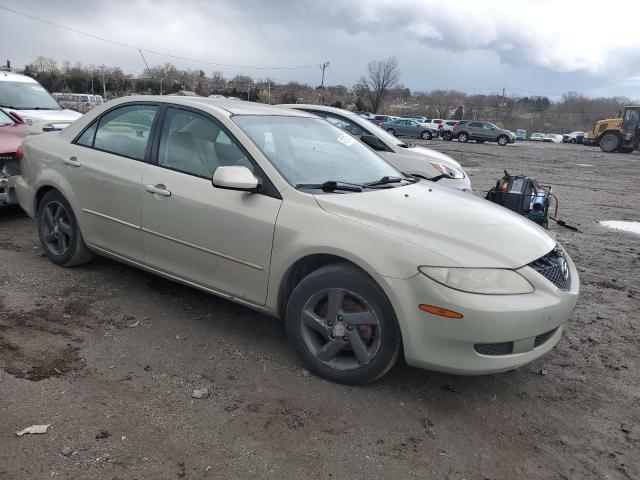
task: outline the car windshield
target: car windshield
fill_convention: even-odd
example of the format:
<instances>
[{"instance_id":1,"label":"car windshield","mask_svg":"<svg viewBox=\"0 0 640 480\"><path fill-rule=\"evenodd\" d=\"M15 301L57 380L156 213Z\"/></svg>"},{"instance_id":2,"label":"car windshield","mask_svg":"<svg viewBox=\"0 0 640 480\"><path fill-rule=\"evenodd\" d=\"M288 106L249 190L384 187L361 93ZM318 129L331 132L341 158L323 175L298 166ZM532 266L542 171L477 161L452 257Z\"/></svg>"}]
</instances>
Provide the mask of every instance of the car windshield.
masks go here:
<instances>
[{"instance_id":1,"label":"car windshield","mask_svg":"<svg viewBox=\"0 0 640 480\"><path fill-rule=\"evenodd\" d=\"M40 109L53 110L58 110L62 109L52 96L39 84L28 82L0 81L0 106L20 110Z\"/></svg>"},{"instance_id":2,"label":"car windshield","mask_svg":"<svg viewBox=\"0 0 640 480\"><path fill-rule=\"evenodd\" d=\"M15 122L12 117L5 112L1 109L0 110L0 126L9 125L13 125Z\"/></svg>"},{"instance_id":3,"label":"car windshield","mask_svg":"<svg viewBox=\"0 0 640 480\"><path fill-rule=\"evenodd\" d=\"M384 177L403 177L403 175L362 143L347 133L322 119L301 117L261 115L237 115L232 118L263 153L290 185L309 184L322 184L326 182L338 182L358 185L379 180Z\"/></svg>"}]
</instances>

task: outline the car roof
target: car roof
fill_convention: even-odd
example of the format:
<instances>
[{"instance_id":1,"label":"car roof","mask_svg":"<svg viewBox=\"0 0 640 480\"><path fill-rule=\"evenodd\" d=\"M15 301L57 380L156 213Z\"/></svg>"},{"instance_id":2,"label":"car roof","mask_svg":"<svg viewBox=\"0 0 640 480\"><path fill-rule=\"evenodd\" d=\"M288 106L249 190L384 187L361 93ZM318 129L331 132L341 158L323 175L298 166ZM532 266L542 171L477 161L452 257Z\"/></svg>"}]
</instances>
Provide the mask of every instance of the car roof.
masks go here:
<instances>
[{"instance_id":1,"label":"car roof","mask_svg":"<svg viewBox=\"0 0 640 480\"><path fill-rule=\"evenodd\" d=\"M25 83L37 83L37 81L31 77L13 72L8 71L0 70L0 81L24 82Z\"/></svg>"},{"instance_id":2,"label":"car roof","mask_svg":"<svg viewBox=\"0 0 640 480\"><path fill-rule=\"evenodd\" d=\"M133 97L125 97L110 101L108 105L145 102L155 102L168 103L196 108L210 108L228 113L229 116L238 115L271 115L301 117L318 118L313 115L305 112L297 111L286 108L241 100L208 98L209 97L177 96L140 95Z\"/></svg>"}]
</instances>

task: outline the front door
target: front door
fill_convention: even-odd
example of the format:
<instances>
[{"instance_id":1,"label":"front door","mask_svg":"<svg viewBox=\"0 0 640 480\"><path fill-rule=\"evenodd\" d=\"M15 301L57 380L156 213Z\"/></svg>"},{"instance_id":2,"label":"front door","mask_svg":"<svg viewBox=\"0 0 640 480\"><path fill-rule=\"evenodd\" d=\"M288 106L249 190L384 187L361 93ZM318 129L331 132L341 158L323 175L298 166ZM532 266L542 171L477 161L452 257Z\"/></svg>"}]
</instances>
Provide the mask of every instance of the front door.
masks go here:
<instances>
[{"instance_id":1,"label":"front door","mask_svg":"<svg viewBox=\"0 0 640 480\"><path fill-rule=\"evenodd\" d=\"M214 188L211 181L213 173L218 166L243 165L253 170L259 178L264 175L234 139L212 118L191 110L169 107L166 111L158 145L156 161L144 172L142 200L142 229L146 265L201 286L258 304L265 303L276 217L282 200L262 193L251 193Z\"/></svg>"},{"instance_id":2,"label":"front door","mask_svg":"<svg viewBox=\"0 0 640 480\"><path fill-rule=\"evenodd\" d=\"M148 165L145 161L150 149L149 137L158 107L151 104L137 104L120 107L109 111L96 120L69 148L62 160L65 166L65 176L72 188L76 212L85 241L93 246L138 262L143 261L144 256L142 246L140 201L141 197L141 183L144 172Z\"/></svg>"}]
</instances>

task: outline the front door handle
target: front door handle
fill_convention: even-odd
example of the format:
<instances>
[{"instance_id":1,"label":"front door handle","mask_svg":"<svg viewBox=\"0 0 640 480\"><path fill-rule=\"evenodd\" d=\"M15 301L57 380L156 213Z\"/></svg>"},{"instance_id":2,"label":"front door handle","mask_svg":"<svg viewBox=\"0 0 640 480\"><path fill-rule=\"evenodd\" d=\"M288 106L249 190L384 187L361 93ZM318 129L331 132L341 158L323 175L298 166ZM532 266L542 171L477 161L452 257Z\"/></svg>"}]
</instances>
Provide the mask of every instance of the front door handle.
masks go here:
<instances>
[{"instance_id":1,"label":"front door handle","mask_svg":"<svg viewBox=\"0 0 640 480\"><path fill-rule=\"evenodd\" d=\"M156 185L152 185L148 184L150 185L145 185L145 190L150 193L155 194L157 194L163 196L171 196L171 191L167 190L165 186L161 184Z\"/></svg>"},{"instance_id":2,"label":"front door handle","mask_svg":"<svg viewBox=\"0 0 640 480\"><path fill-rule=\"evenodd\" d=\"M82 165L81 164L74 155L71 157L64 159L63 158L63 163L69 166L75 167L79 167Z\"/></svg>"}]
</instances>

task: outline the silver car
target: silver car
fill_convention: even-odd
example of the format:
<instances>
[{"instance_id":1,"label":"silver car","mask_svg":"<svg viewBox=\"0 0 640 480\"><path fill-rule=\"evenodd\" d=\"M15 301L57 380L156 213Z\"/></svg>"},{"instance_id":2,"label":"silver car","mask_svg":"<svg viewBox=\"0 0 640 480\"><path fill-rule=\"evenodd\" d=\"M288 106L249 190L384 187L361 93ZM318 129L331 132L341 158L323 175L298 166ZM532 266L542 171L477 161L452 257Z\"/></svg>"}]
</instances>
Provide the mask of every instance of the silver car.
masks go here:
<instances>
[{"instance_id":1,"label":"silver car","mask_svg":"<svg viewBox=\"0 0 640 480\"><path fill-rule=\"evenodd\" d=\"M61 266L80 265L97 253L284 319L288 337L304 366L315 374L337 382L360 384L382 377L402 354L410 365L455 373L480 374L505 371L532 361L554 347L575 304L578 292L578 272L566 252L535 223L502 207L469 194L404 175L354 137L312 114L259 104L194 97L151 96L117 99L94 109L60 133L30 136L23 142L22 173L15 185L20 204L37 222L40 240L48 259Z\"/></svg>"},{"instance_id":2,"label":"silver car","mask_svg":"<svg viewBox=\"0 0 640 480\"><path fill-rule=\"evenodd\" d=\"M380 126L391 134L397 136L403 136L416 138L420 138L426 140L431 140L435 134L437 136L437 131L429 126L428 126L413 119L401 118L386 122L385 122Z\"/></svg>"}]
</instances>

